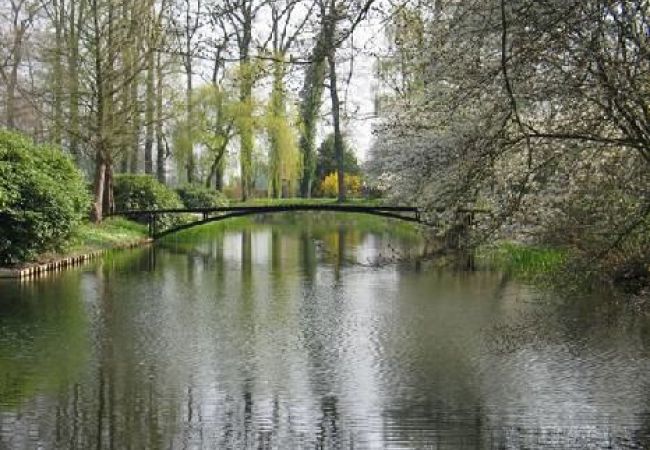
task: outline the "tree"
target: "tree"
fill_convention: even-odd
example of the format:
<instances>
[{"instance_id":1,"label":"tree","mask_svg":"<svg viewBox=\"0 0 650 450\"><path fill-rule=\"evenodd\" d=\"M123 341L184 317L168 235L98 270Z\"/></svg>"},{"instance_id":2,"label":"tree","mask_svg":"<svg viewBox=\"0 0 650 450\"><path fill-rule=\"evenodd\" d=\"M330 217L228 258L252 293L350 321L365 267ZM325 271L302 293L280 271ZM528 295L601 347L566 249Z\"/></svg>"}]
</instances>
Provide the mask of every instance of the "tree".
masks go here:
<instances>
[{"instance_id":1,"label":"tree","mask_svg":"<svg viewBox=\"0 0 650 450\"><path fill-rule=\"evenodd\" d=\"M240 165L242 189L242 200L246 201L251 195L253 181L252 172L254 141L253 108L253 88L255 83L256 67L252 64L251 49L253 42L253 25L258 13L267 2L262 0L224 0L224 2L214 10L213 15L221 24L223 29L230 29L235 39L237 46L239 66L239 96L241 112L238 122L240 147Z\"/></svg>"},{"instance_id":2,"label":"tree","mask_svg":"<svg viewBox=\"0 0 650 450\"><path fill-rule=\"evenodd\" d=\"M324 88L324 84L327 72L326 57L326 51L329 41L328 37L329 29L325 19L327 11L325 1L319 0L318 4L319 29L310 57L310 63L306 68L301 95L300 113L301 121L299 145L303 161L303 171L301 179L301 196L307 198L311 197L312 190L316 167L315 148L316 131Z\"/></svg>"},{"instance_id":3,"label":"tree","mask_svg":"<svg viewBox=\"0 0 650 450\"><path fill-rule=\"evenodd\" d=\"M0 18L7 22L9 27L6 39L2 46L3 50L0 54L0 79L5 86L5 94L4 98L5 108L5 124L10 129L18 128L17 93L19 89L19 73L25 54L25 43L29 30L33 25L41 6L40 2L29 0L9 0L9 7L8 11L3 8L0 12Z\"/></svg>"},{"instance_id":4,"label":"tree","mask_svg":"<svg viewBox=\"0 0 650 450\"><path fill-rule=\"evenodd\" d=\"M217 190L223 190L223 174L228 146L236 135L236 105L220 85L209 84L197 90L195 94L195 116L193 120L195 124L197 142L204 147L206 151L205 156L209 169L205 182L206 187L211 187L213 183Z\"/></svg>"},{"instance_id":5,"label":"tree","mask_svg":"<svg viewBox=\"0 0 650 450\"><path fill-rule=\"evenodd\" d=\"M192 102L194 67L194 61L200 49L202 43L198 36L202 25L201 18L204 13L201 0L177 0L174 4L171 20L178 39L179 48L177 52L181 57L185 76L185 122L188 126L184 131L188 135L184 141L189 144L193 142L192 127L193 106ZM181 149L186 158L186 176L188 183L193 183L195 174L195 159L193 147ZM182 24L178 21L177 17L182 17Z\"/></svg>"},{"instance_id":6,"label":"tree","mask_svg":"<svg viewBox=\"0 0 650 450\"><path fill-rule=\"evenodd\" d=\"M315 167L315 162L313 156L316 120L322 97L322 85L326 76L329 75L329 88L332 110L332 117L334 132L334 140L338 163L339 201L343 201L345 197L345 180L343 168L343 142L341 129L340 106L337 77L337 51L352 35L357 27L366 17L374 0L347 2L338 2L334 0L319 0L320 18L320 30L312 54L311 68L307 71L303 93L303 103L301 107L301 112L304 128L301 137L301 148L303 152L304 166L301 190L303 196L310 196Z\"/></svg>"},{"instance_id":7,"label":"tree","mask_svg":"<svg viewBox=\"0 0 650 450\"><path fill-rule=\"evenodd\" d=\"M128 126L128 118L132 111L132 105L124 102L120 103L117 94L129 83L139 77L146 69L147 53L153 51L153 46L146 48L143 62L121 65L114 64L120 58L120 50L133 42L130 32L134 27L145 36L154 36L160 20L160 14L152 20L151 3L132 3L128 0L90 0L89 8L90 20L89 29L83 42L92 69L86 77L88 81L87 92L91 92L90 101L92 106L89 112L88 125L89 135L87 141L94 154L95 170L93 185L94 199L91 217L96 221L101 221L105 211L110 211L113 207L113 170L116 159L124 156L123 149L132 136ZM123 11L124 2L128 2L127 6L133 8L130 15L118 14Z\"/></svg>"},{"instance_id":8,"label":"tree","mask_svg":"<svg viewBox=\"0 0 650 450\"><path fill-rule=\"evenodd\" d=\"M334 134L329 134L321 144L318 149L317 163L316 168L316 178L320 184L329 173L337 172L338 164L336 157L336 151L334 143ZM352 148L344 140L344 150L343 167L346 174L355 175L360 175L361 171L355 154Z\"/></svg>"},{"instance_id":9,"label":"tree","mask_svg":"<svg viewBox=\"0 0 650 450\"><path fill-rule=\"evenodd\" d=\"M494 211L484 227L488 233L517 229L570 247L586 261L629 261L629 255L642 255L649 246L642 237L648 228L649 196L644 186L648 164L648 90L650 75L647 42L649 6L643 1L515 1L489 0L458 2L449 0L425 6L403 1L399 8L408 12L394 15L392 55L382 65L383 74L393 91L384 101L384 118L372 155L375 174L391 181L393 194L435 209L443 207L450 211L478 203Z\"/></svg>"},{"instance_id":10,"label":"tree","mask_svg":"<svg viewBox=\"0 0 650 450\"><path fill-rule=\"evenodd\" d=\"M271 54L272 90L267 113L267 128L270 142L269 161L269 196L279 198L282 194L282 179L293 180L300 169L298 150L287 112L287 93L285 87L286 68L289 62L287 57L288 53L302 32L315 5L315 1L310 3L301 16L296 11L302 2L295 0L284 0L283 2L270 2L271 18L271 32L269 38L271 45Z\"/></svg>"}]
</instances>

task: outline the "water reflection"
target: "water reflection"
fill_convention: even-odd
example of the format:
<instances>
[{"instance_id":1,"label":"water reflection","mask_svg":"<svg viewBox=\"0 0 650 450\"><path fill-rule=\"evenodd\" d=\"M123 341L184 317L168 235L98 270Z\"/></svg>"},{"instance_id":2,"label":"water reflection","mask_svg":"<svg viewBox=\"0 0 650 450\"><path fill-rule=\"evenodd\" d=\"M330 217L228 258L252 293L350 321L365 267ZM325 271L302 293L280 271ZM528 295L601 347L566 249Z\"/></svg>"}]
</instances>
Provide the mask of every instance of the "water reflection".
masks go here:
<instances>
[{"instance_id":1,"label":"water reflection","mask_svg":"<svg viewBox=\"0 0 650 450\"><path fill-rule=\"evenodd\" d=\"M314 220L278 219L242 227L212 227L144 250L116 253L92 267L28 284L0 283L0 448L421 448L650 446L650 371L650 322L596 298L562 301L543 295L493 273L441 272L410 263L376 264L415 251L419 241L380 222L376 224L323 215Z\"/></svg>"}]
</instances>

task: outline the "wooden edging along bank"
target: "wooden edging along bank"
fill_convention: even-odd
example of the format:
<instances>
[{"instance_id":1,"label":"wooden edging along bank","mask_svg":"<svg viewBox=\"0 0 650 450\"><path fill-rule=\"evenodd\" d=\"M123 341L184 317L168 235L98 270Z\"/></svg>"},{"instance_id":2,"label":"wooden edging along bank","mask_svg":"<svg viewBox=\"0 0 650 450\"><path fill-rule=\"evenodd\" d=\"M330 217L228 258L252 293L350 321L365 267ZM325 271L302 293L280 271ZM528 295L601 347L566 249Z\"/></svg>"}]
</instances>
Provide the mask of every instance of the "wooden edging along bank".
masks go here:
<instances>
[{"instance_id":1,"label":"wooden edging along bank","mask_svg":"<svg viewBox=\"0 0 650 450\"><path fill-rule=\"evenodd\" d=\"M109 248L97 250L83 254L66 257L62 257L46 263L36 263L20 268L0 268L0 279L14 278L15 279L25 279L37 277L49 272L59 271L81 265L99 257L110 251L124 249L129 249L152 243L153 239L147 238L132 243L114 246Z\"/></svg>"}]
</instances>

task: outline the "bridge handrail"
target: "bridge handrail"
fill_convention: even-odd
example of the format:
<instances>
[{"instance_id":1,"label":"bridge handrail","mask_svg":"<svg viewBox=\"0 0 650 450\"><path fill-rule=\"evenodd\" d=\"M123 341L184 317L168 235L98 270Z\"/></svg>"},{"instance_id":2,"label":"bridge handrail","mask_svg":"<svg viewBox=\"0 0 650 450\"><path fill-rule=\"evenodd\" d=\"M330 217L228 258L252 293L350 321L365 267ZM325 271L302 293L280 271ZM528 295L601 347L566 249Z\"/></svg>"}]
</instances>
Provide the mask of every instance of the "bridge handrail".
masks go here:
<instances>
[{"instance_id":1,"label":"bridge handrail","mask_svg":"<svg viewBox=\"0 0 650 450\"><path fill-rule=\"evenodd\" d=\"M233 206L202 208L180 208L164 209L132 210L114 211L108 215L126 215L166 214L187 213L197 213L202 214L216 212L227 212L242 211L253 212L257 211L261 212L306 211L322 210L323 211L334 211L365 212L371 210L375 211L398 212L411 212L418 213L419 209L416 207L403 206L345 205L315 205L298 205L252 206Z\"/></svg>"}]
</instances>

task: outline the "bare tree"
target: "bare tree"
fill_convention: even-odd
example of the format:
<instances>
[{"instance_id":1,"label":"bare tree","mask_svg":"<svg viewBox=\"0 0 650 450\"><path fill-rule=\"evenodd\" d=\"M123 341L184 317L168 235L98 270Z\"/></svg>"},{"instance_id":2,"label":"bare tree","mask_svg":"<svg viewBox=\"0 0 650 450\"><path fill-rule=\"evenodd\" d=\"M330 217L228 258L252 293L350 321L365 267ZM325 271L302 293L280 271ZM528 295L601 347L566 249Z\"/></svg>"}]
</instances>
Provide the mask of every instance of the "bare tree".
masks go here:
<instances>
[{"instance_id":1,"label":"bare tree","mask_svg":"<svg viewBox=\"0 0 650 450\"><path fill-rule=\"evenodd\" d=\"M0 35L5 49L0 54L0 77L5 87L5 122L8 128L12 129L17 128L17 96L19 89L19 71L23 62L25 46L29 31L32 27L35 19L41 8L41 3L34 0L9 0L9 6L8 11L0 10L1 18L9 25L5 35Z\"/></svg>"}]
</instances>

